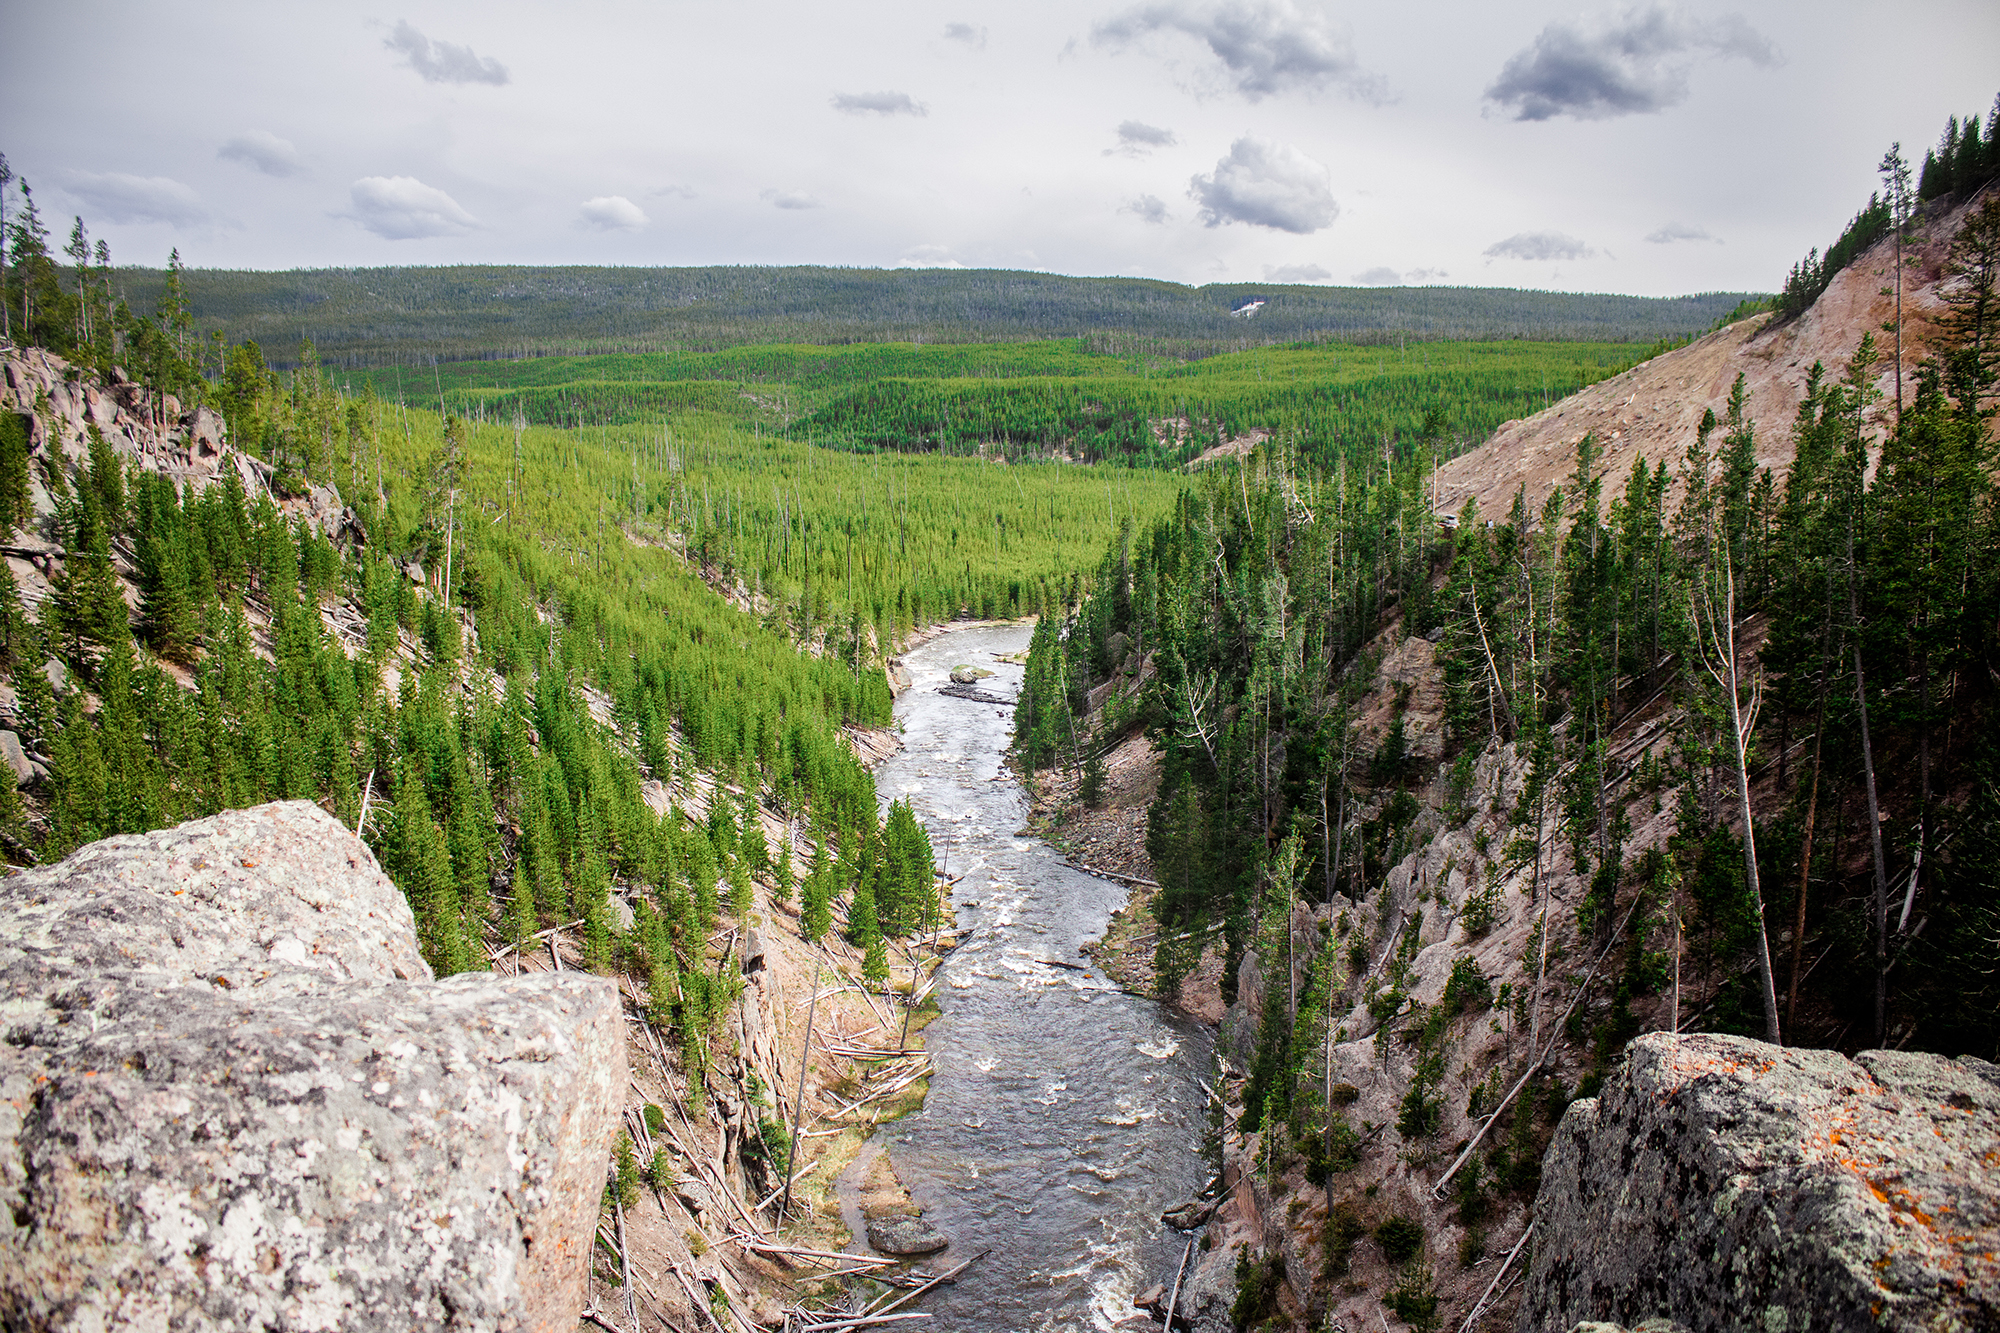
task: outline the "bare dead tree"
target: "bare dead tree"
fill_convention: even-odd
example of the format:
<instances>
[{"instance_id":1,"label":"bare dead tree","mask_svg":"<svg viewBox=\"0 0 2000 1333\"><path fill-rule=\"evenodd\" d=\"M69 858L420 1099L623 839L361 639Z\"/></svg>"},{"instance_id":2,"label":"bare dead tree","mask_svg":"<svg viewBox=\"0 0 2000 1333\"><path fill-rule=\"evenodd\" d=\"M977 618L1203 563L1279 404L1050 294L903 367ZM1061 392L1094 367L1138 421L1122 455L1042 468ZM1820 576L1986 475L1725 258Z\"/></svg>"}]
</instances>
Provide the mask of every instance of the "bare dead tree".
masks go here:
<instances>
[{"instance_id":1,"label":"bare dead tree","mask_svg":"<svg viewBox=\"0 0 2000 1333\"><path fill-rule=\"evenodd\" d=\"M1739 675L1733 574L1727 542L1717 541L1711 545L1721 569L1700 576L1690 594L1690 617L1694 623L1698 661L1717 689L1726 708L1733 769L1742 824L1746 882L1757 924L1757 958L1768 1042L1781 1044L1778 1008L1757 863L1754 820L1747 774L1747 743L1754 732L1762 696L1761 673L1751 684L1751 698L1745 707Z\"/></svg>"}]
</instances>

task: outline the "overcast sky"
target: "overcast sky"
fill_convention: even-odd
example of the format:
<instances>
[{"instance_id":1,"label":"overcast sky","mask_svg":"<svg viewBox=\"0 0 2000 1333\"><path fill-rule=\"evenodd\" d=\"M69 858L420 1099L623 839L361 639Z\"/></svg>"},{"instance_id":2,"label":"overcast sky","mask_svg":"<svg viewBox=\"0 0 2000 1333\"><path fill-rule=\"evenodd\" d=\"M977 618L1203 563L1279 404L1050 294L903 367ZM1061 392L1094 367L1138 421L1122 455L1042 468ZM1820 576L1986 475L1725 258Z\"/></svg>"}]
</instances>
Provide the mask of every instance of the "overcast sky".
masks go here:
<instances>
[{"instance_id":1,"label":"overcast sky","mask_svg":"<svg viewBox=\"0 0 2000 1333\"><path fill-rule=\"evenodd\" d=\"M170 5L72 1L8 7L1 149L30 184L59 244L77 213L118 262L160 264L174 245L192 266L271 268L452 263L959 265L1213 281L1496 285L1655 294L1774 288L1809 245L1825 246L1868 195L1881 152L1897 138L1918 161L1951 113L1988 115L2000 80L2000 6L1989 0L1591 6L1499 0L1357 4L1291 0L1012 0L1008 3L402 3L382 9L190 0Z\"/></svg>"}]
</instances>

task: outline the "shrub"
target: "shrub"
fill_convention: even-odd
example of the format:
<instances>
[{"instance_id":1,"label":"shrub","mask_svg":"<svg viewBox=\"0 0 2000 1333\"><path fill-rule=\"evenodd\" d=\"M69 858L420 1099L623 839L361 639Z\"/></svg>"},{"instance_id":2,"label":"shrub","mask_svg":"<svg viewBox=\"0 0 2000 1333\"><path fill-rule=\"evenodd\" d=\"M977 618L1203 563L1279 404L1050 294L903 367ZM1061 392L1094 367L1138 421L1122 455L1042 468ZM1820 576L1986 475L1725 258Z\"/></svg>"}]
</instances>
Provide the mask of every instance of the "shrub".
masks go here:
<instances>
[{"instance_id":1,"label":"shrub","mask_svg":"<svg viewBox=\"0 0 2000 1333\"><path fill-rule=\"evenodd\" d=\"M1368 1233L1368 1228L1351 1202L1344 1200L1336 1205L1329 1220L1326 1235L1326 1273L1329 1279L1343 1277L1348 1272L1353 1247L1360 1238Z\"/></svg>"},{"instance_id":2,"label":"shrub","mask_svg":"<svg viewBox=\"0 0 2000 1333\"><path fill-rule=\"evenodd\" d=\"M1237 1295L1231 1310L1232 1327L1239 1332L1253 1328L1277 1312L1278 1291L1285 1278L1285 1266L1282 1252L1276 1252L1253 1258L1247 1249L1239 1253L1236 1269Z\"/></svg>"},{"instance_id":3,"label":"shrub","mask_svg":"<svg viewBox=\"0 0 2000 1333\"><path fill-rule=\"evenodd\" d=\"M1407 1262L1421 1251L1425 1238L1425 1231L1420 1223L1399 1214L1386 1219L1375 1228L1374 1235L1385 1256L1391 1263L1400 1264Z\"/></svg>"},{"instance_id":4,"label":"shrub","mask_svg":"<svg viewBox=\"0 0 2000 1333\"><path fill-rule=\"evenodd\" d=\"M1441 1008L1453 1015L1482 1010L1492 1005L1493 995L1491 984L1470 954L1462 956L1455 961L1443 994Z\"/></svg>"},{"instance_id":5,"label":"shrub","mask_svg":"<svg viewBox=\"0 0 2000 1333\"><path fill-rule=\"evenodd\" d=\"M1398 1283L1385 1297L1384 1304L1419 1333L1429 1333L1439 1327L1438 1309L1439 1299L1432 1272L1428 1264L1418 1262L1410 1266L1402 1275Z\"/></svg>"}]
</instances>

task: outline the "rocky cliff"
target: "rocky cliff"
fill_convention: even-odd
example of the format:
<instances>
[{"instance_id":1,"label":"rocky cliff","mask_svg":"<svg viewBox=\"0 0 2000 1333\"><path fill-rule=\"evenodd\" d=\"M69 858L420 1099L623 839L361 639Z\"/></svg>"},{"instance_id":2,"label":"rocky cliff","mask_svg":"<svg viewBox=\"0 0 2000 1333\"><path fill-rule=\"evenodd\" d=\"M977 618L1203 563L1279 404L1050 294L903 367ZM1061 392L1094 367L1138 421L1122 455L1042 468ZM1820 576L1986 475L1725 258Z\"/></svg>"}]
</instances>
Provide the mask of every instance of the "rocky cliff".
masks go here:
<instances>
[{"instance_id":1,"label":"rocky cliff","mask_svg":"<svg viewBox=\"0 0 2000 1333\"><path fill-rule=\"evenodd\" d=\"M89 845L64 861L0 881L0 1023L0 1325L11 1328L571 1329L584 1302L590 1250L625 1071L623 1021L613 983L583 975L467 975L436 982L420 955L411 910L364 844L312 803L288 801Z\"/></svg>"},{"instance_id":2,"label":"rocky cliff","mask_svg":"<svg viewBox=\"0 0 2000 1333\"><path fill-rule=\"evenodd\" d=\"M1599 1097L1572 1103L1548 1152L1535 1212L1534 1256L1516 1333L1563 1333L1580 1321L1670 1318L1694 1333L1746 1330L1973 1330L2000 1327L2000 1070L1978 1059L1871 1050L1851 1060L1831 1051L1786 1050L1741 1037L1650 1034L1639 1037Z\"/></svg>"}]
</instances>

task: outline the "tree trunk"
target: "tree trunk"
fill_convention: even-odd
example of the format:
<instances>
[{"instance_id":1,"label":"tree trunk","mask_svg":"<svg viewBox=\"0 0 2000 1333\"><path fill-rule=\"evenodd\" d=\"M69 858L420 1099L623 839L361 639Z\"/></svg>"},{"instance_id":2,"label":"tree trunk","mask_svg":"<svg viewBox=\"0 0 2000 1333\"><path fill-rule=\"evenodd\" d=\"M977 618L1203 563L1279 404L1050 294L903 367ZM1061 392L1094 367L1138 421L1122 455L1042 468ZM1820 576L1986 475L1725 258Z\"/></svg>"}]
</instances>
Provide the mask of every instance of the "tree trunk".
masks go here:
<instances>
[{"instance_id":1,"label":"tree trunk","mask_svg":"<svg viewBox=\"0 0 2000 1333\"><path fill-rule=\"evenodd\" d=\"M1794 1023L1801 973L1803 947L1807 918L1807 899L1816 822L1817 790L1819 786L1824 725L1825 699L1822 683L1820 712L1816 728L1808 806L1805 817L1801 868L1790 961L1790 975L1785 1020L1787 1027Z\"/></svg>"},{"instance_id":2,"label":"tree trunk","mask_svg":"<svg viewBox=\"0 0 2000 1333\"><path fill-rule=\"evenodd\" d=\"M1873 856L1874 878L1875 971L1874 1042L1878 1048L1886 1037L1886 980L1888 968L1887 939L1887 882L1869 722L1860 645L1857 641L1853 651L1861 734L1868 822Z\"/></svg>"}]
</instances>

